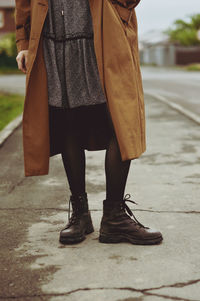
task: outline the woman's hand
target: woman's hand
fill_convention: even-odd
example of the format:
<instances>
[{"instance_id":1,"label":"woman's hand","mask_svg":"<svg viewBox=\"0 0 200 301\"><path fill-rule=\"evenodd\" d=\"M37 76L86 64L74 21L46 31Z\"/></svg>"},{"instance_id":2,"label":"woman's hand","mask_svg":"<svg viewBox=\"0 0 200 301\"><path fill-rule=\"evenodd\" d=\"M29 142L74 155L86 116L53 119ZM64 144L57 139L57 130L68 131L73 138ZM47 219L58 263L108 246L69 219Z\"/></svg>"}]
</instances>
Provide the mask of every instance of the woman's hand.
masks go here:
<instances>
[{"instance_id":1,"label":"woman's hand","mask_svg":"<svg viewBox=\"0 0 200 301\"><path fill-rule=\"evenodd\" d=\"M28 50L21 50L18 54L16 58L17 63L18 65L18 69L25 73L27 73L27 62L28 54Z\"/></svg>"}]
</instances>

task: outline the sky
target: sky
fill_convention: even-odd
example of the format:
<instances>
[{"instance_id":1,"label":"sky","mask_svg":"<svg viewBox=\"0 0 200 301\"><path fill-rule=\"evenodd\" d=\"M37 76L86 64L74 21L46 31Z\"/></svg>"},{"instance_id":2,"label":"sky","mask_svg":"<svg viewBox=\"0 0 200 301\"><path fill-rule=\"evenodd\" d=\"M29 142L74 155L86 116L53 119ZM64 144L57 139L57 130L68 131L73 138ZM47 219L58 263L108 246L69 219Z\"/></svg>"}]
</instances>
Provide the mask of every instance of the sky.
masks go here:
<instances>
[{"instance_id":1,"label":"sky","mask_svg":"<svg viewBox=\"0 0 200 301\"><path fill-rule=\"evenodd\" d=\"M188 15L196 13L200 13L200 0L145 0L141 0L141 1L136 8L136 11L138 23L138 27L139 35L153 29L159 30L166 29L173 24L176 19L183 19L187 20Z\"/></svg>"}]
</instances>

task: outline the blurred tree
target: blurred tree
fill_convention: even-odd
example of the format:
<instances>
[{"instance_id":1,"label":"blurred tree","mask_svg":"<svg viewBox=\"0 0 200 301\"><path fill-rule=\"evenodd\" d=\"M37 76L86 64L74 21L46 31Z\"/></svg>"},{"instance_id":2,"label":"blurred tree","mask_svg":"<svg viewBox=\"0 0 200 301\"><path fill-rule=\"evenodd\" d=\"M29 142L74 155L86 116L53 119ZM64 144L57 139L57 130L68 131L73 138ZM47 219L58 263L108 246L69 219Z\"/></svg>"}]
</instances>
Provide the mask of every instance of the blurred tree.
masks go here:
<instances>
[{"instance_id":1,"label":"blurred tree","mask_svg":"<svg viewBox=\"0 0 200 301\"><path fill-rule=\"evenodd\" d=\"M0 55L3 52L5 52L8 56L13 57L17 55L17 51L15 39L16 39L15 34L15 33L11 32L13 33L8 33L3 36L0 41Z\"/></svg>"},{"instance_id":2,"label":"blurred tree","mask_svg":"<svg viewBox=\"0 0 200 301\"><path fill-rule=\"evenodd\" d=\"M172 27L165 31L165 33L169 35L171 41L181 45L187 46L191 46L200 45L200 41L197 36L198 29L199 31L200 29L200 14L189 15L189 21L187 22L183 20L179 19L175 21Z\"/></svg>"},{"instance_id":3,"label":"blurred tree","mask_svg":"<svg viewBox=\"0 0 200 301\"><path fill-rule=\"evenodd\" d=\"M15 33L11 32L13 33L8 33L3 36L0 40L0 68L3 67L10 67L17 68L16 55L17 57L17 51L15 39L16 39L15 34Z\"/></svg>"}]
</instances>

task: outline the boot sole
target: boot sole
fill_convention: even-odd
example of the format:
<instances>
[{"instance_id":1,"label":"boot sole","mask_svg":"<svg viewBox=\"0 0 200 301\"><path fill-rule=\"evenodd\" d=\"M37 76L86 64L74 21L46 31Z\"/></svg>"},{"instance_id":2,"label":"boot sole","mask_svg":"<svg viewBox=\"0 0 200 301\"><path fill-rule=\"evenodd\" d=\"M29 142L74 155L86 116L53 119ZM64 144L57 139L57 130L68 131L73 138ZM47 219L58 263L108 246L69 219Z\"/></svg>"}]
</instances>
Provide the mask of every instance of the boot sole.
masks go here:
<instances>
[{"instance_id":1,"label":"boot sole","mask_svg":"<svg viewBox=\"0 0 200 301\"><path fill-rule=\"evenodd\" d=\"M156 238L142 240L134 238L128 235L112 234L108 235L102 234L100 234L99 238L99 242L104 243L114 243L129 242L133 244L140 245L152 245L162 243L160 242L164 239L163 238L162 236L154 237Z\"/></svg>"},{"instance_id":2,"label":"boot sole","mask_svg":"<svg viewBox=\"0 0 200 301\"><path fill-rule=\"evenodd\" d=\"M65 244L74 244L82 242L84 239L85 241L86 236L84 236L90 234L94 232L94 230L93 226L91 227L90 225L90 228L86 229L85 233L86 234L75 238L69 238L61 237L60 235L59 241L60 243Z\"/></svg>"}]
</instances>

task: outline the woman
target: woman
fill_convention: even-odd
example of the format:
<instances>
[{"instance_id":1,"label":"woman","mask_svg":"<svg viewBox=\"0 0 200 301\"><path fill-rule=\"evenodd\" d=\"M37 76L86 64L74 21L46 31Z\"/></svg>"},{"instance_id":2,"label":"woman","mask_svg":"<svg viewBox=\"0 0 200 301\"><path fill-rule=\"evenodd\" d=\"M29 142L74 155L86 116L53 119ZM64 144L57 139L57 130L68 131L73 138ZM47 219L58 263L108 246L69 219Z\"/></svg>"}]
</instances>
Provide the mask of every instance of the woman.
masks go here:
<instances>
[{"instance_id":1,"label":"woman","mask_svg":"<svg viewBox=\"0 0 200 301\"><path fill-rule=\"evenodd\" d=\"M134 244L154 244L162 242L162 236L160 232L144 226L138 222L126 204L129 199L129 195L124 196L125 187L130 166L131 160L140 156L145 150L145 125L143 93L139 63L137 33L137 23L134 9L140 0L26 0L16 0L16 42L18 50L17 61L19 69L26 73L26 93L23 118L23 136L25 171L25 176L43 175L48 173L49 157L61 153L71 193L70 201L73 211L67 225L60 233L60 242L64 244L77 243L85 239L85 235L94 231L88 205L87 193L85 189L85 149L90 150L106 149L105 163L106 183L106 198L103 202L103 214L100 231L99 241L106 243L128 241Z\"/></svg>"}]
</instances>

